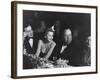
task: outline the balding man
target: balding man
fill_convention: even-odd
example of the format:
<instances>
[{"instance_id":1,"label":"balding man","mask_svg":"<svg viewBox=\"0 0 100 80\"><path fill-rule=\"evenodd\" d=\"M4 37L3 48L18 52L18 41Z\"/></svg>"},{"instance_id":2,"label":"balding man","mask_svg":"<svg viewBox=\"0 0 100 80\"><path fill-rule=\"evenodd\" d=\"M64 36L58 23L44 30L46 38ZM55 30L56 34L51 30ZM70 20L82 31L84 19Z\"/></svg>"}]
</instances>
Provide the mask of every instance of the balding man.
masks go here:
<instances>
[{"instance_id":1,"label":"balding man","mask_svg":"<svg viewBox=\"0 0 100 80\"><path fill-rule=\"evenodd\" d=\"M65 29L62 36L63 40L62 38L61 43L60 41L58 45L57 43L56 49L55 47L53 59L55 59L60 60L58 59L69 60L70 62L70 57L72 56L70 56L72 53L72 44L71 46L72 38L72 33L71 29L67 28L69 29Z\"/></svg>"}]
</instances>

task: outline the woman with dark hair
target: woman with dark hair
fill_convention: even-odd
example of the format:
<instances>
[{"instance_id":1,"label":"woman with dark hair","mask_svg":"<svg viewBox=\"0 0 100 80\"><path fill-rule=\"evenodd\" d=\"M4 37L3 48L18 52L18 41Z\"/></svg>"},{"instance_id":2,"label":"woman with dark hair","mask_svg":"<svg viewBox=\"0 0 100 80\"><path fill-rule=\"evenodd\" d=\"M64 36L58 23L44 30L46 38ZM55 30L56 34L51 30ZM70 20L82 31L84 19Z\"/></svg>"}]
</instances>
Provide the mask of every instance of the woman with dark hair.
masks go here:
<instances>
[{"instance_id":1,"label":"woman with dark hair","mask_svg":"<svg viewBox=\"0 0 100 80\"><path fill-rule=\"evenodd\" d=\"M44 39L38 41L38 45L37 50L35 56L35 57L39 57L45 60L48 60L51 55L54 48L56 44L53 40L54 30L51 28L50 28L46 30L45 34Z\"/></svg>"}]
</instances>

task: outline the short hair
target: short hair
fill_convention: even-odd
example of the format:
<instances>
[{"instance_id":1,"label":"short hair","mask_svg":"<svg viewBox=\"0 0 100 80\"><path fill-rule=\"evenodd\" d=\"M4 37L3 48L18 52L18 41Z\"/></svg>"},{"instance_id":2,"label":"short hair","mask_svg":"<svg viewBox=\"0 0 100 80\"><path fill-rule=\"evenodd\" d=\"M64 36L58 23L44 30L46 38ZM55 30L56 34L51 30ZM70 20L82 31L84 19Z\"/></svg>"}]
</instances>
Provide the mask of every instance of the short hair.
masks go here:
<instances>
[{"instance_id":1,"label":"short hair","mask_svg":"<svg viewBox=\"0 0 100 80\"><path fill-rule=\"evenodd\" d=\"M23 29L25 30L23 31L27 31L32 30L32 29L31 25L29 25Z\"/></svg>"}]
</instances>

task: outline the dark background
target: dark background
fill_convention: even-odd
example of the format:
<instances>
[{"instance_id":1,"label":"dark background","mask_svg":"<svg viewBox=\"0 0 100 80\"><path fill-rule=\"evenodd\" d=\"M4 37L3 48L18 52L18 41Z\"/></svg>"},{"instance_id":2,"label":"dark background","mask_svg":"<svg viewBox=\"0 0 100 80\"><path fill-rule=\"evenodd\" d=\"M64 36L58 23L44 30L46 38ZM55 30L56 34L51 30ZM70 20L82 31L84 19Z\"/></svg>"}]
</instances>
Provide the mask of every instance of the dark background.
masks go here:
<instances>
[{"instance_id":1,"label":"dark background","mask_svg":"<svg viewBox=\"0 0 100 80\"><path fill-rule=\"evenodd\" d=\"M73 48L73 52L72 56L73 54L72 60L73 58L73 66L74 64L78 66L88 65L87 63L88 56L90 56L90 51L87 45L89 44L86 41L88 36L91 36L91 30L90 32L91 28L91 15L86 13L77 13L61 12L53 12L39 11L35 11L23 10L23 27L24 27L23 29L29 25L31 25L34 31L34 38L39 39L43 38L45 30L48 28L49 28L54 25L55 31L54 40L57 44L62 38L62 33L65 28L70 28L72 32L72 36ZM83 59L87 58L86 60Z\"/></svg>"},{"instance_id":2,"label":"dark background","mask_svg":"<svg viewBox=\"0 0 100 80\"><path fill-rule=\"evenodd\" d=\"M67 13L61 12L53 12L39 11L35 11L23 10L23 26L26 27L27 25L31 25L32 26L35 33L37 34L41 33L42 34L47 28L53 26L51 25L55 25L55 31L56 29L55 34L54 40L56 41L55 37L56 38L58 38L58 40L61 36L62 31L66 28L70 28L72 30L73 34L73 39L75 35L76 36L85 38L86 36L90 36L90 29L91 31L90 26L91 28L90 21L90 16L92 15L85 13L71 13L65 12ZM41 35L40 37L42 37Z\"/></svg>"}]
</instances>

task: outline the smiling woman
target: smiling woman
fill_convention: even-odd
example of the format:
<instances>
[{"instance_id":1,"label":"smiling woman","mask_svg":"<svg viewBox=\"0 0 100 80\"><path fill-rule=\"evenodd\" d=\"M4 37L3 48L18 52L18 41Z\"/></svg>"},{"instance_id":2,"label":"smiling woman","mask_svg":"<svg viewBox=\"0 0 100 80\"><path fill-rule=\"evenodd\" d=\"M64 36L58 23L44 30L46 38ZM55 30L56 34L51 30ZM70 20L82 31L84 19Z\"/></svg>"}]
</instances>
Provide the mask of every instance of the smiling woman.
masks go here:
<instances>
[{"instance_id":1,"label":"smiling woman","mask_svg":"<svg viewBox=\"0 0 100 80\"><path fill-rule=\"evenodd\" d=\"M53 40L53 37L54 33L52 29L48 29L45 33L44 39L43 40L39 40L38 45L37 51L36 54L37 58L40 54L41 56L42 57L46 60L48 60L56 44Z\"/></svg>"}]
</instances>

